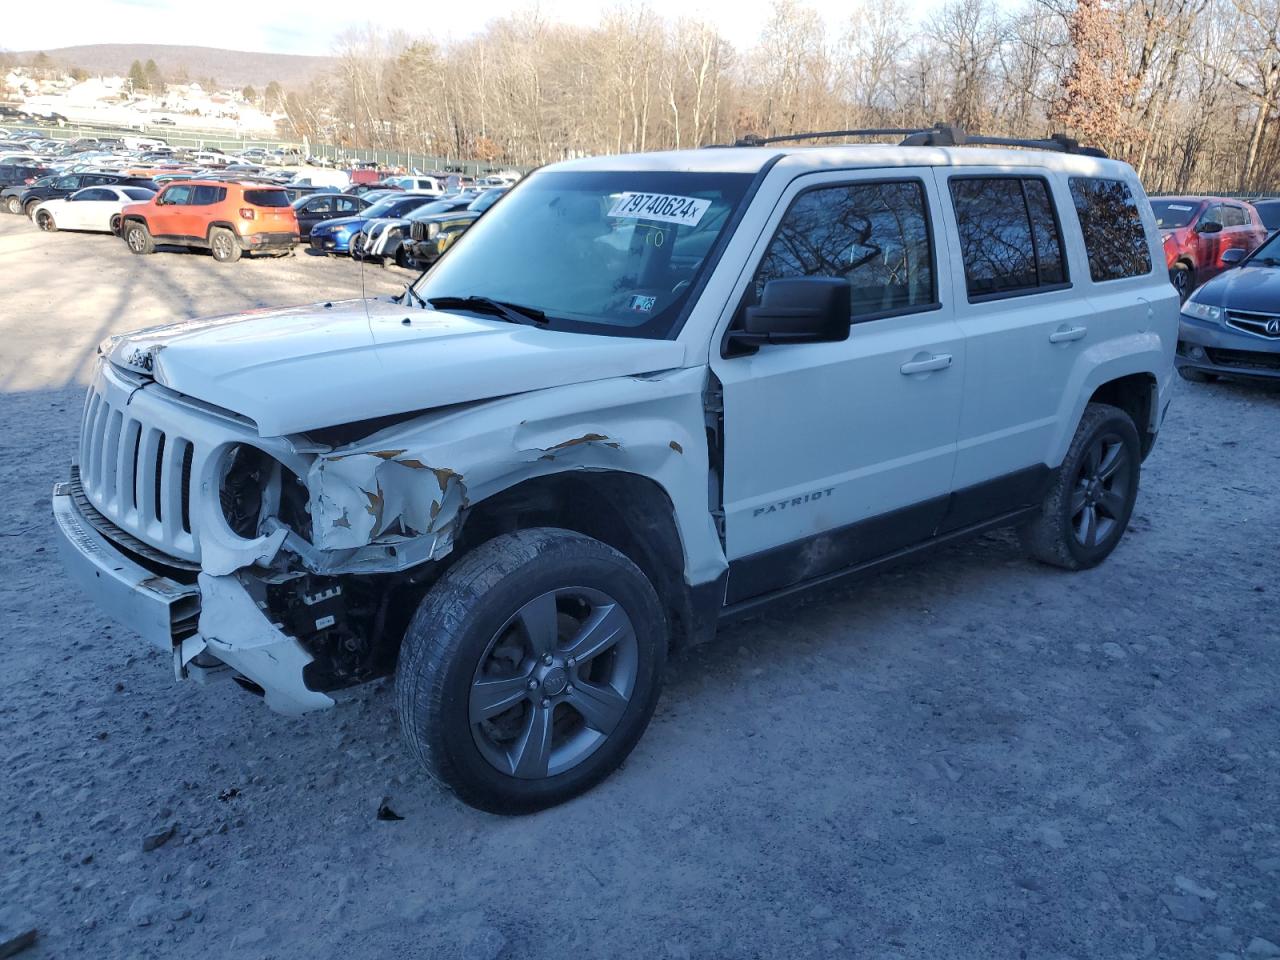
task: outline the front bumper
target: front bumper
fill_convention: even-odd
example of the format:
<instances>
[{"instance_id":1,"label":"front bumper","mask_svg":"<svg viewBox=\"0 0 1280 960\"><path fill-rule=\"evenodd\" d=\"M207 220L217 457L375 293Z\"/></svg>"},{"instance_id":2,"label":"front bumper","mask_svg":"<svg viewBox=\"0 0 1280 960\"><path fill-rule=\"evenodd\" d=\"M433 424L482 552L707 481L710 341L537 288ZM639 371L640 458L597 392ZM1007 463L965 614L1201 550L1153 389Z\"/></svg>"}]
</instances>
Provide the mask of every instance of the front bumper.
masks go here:
<instances>
[{"instance_id":1,"label":"front bumper","mask_svg":"<svg viewBox=\"0 0 1280 960\"><path fill-rule=\"evenodd\" d=\"M350 236L329 234L323 234L319 235L312 233L309 238L309 244L312 249L322 253L347 253L349 249Z\"/></svg>"},{"instance_id":2,"label":"front bumper","mask_svg":"<svg viewBox=\"0 0 1280 960\"><path fill-rule=\"evenodd\" d=\"M1189 368L1218 375L1275 379L1280 378L1280 339L1273 340L1234 330L1218 323L1181 316L1175 364L1180 368Z\"/></svg>"},{"instance_id":3,"label":"front bumper","mask_svg":"<svg viewBox=\"0 0 1280 960\"><path fill-rule=\"evenodd\" d=\"M73 497L71 484L56 484L53 491L52 506L58 534L58 546L68 572L94 602L115 619L173 658L175 677L183 678L239 675L261 689L268 707L283 714L298 714L333 706L333 699L306 687L302 670L313 660L295 639L282 632L266 618L235 575L215 576L200 572L196 584L183 583L140 564L91 525L82 514Z\"/></svg>"}]
</instances>

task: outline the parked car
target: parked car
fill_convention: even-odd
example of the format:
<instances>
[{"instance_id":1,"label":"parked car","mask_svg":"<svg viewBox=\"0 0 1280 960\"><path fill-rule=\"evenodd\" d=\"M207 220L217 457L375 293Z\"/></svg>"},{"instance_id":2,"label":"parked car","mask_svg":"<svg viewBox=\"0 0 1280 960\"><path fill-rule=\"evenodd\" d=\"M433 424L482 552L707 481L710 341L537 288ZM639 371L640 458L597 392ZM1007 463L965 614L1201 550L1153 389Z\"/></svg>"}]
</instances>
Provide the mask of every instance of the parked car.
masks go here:
<instances>
[{"instance_id":1,"label":"parked car","mask_svg":"<svg viewBox=\"0 0 1280 960\"><path fill-rule=\"evenodd\" d=\"M68 196L86 187L111 185L140 187L153 190L157 189L157 184L149 178L125 177L117 173L99 172L95 173L73 173L51 178L43 178L15 195L11 195L7 200L7 207L10 212L23 212L30 218L39 204L47 200Z\"/></svg>"},{"instance_id":2,"label":"parked car","mask_svg":"<svg viewBox=\"0 0 1280 960\"><path fill-rule=\"evenodd\" d=\"M1280 229L1280 198L1271 198L1252 202L1253 206L1267 231L1272 232Z\"/></svg>"},{"instance_id":3,"label":"parked car","mask_svg":"<svg viewBox=\"0 0 1280 960\"><path fill-rule=\"evenodd\" d=\"M278 256L288 255L298 240L298 223L283 188L250 183L202 180L169 184L149 202L128 205L122 212L123 223L121 233L131 251L137 254L153 254L157 243L209 249L218 262L235 262L244 253L266 253Z\"/></svg>"},{"instance_id":4,"label":"parked car","mask_svg":"<svg viewBox=\"0 0 1280 960\"><path fill-rule=\"evenodd\" d=\"M439 216L466 210L475 197L468 194L459 194L451 197L444 197L419 207L405 217L370 220L363 230L364 242L361 249L352 251L353 257L385 263L389 259L404 268L416 267L409 249L412 224L436 220Z\"/></svg>"},{"instance_id":5,"label":"parked car","mask_svg":"<svg viewBox=\"0 0 1280 960\"><path fill-rule=\"evenodd\" d=\"M131 204L148 201L156 195L156 191L140 187L107 185L84 188L67 197L46 200L38 204L33 211L33 220L39 228L46 231L77 230L120 233L122 208Z\"/></svg>"},{"instance_id":6,"label":"parked car","mask_svg":"<svg viewBox=\"0 0 1280 960\"><path fill-rule=\"evenodd\" d=\"M1183 302L1196 287L1219 273L1225 266L1222 257L1226 250L1237 249L1249 253L1266 238L1266 230L1253 207L1247 202L1215 197L1157 197L1150 200L1162 234L1168 275Z\"/></svg>"},{"instance_id":7,"label":"parked car","mask_svg":"<svg viewBox=\"0 0 1280 960\"><path fill-rule=\"evenodd\" d=\"M423 176L400 175L387 178L383 182L386 187L397 187L406 191L441 194L445 191L443 181L433 177Z\"/></svg>"},{"instance_id":8,"label":"parked car","mask_svg":"<svg viewBox=\"0 0 1280 960\"><path fill-rule=\"evenodd\" d=\"M324 193L315 195L305 196L295 199L292 204L298 221L300 237L304 241L309 240L312 227L316 224L337 218L357 215L371 205L369 200L348 194ZM326 190L331 188L316 188Z\"/></svg>"},{"instance_id":9,"label":"parked car","mask_svg":"<svg viewBox=\"0 0 1280 960\"><path fill-rule=\"evenodd\" d=\"M1275 232L1263 245L1246 255L1234 248L1223 255L1228 268L1198 288L1182 306L1176 363L1180 374L1186 379L1197 382L1208 382L1223 376L1280 379L1280 232Z\"/></svg>"},{"instance_id":10,"label":"parked car","mask_svg":"<svg viewBox=\"0 0 1280 960\"><path fill-rule=\"evenodd\" d=\"M282 185L286 191L291 203L303 198L321 194L337 194L342 192L337 188L328 186L299 185L288 183Z\"/></svg>"},{"instance_id":11,"label":"parked car","mask_svg":"<svg viewBox=\"0 0 1280 960\"><path fill-rule=\"evenodd\" d=\"M310 230L310 248L317 253L341 254L350 252L352 239L360 234L369 220L384 217L404 217L417 208L433 201L433 196L398 193L372 204L359 213L316 223Z\"/></svg>"},{"instance_id":12,"label":"parked car","mask_svg":"<svg viewBox=\"0 0 1280 960\"><path fill-rule=\"evenodd\" d=\"M353 194L363 196L377 193L383 195L393 192L400 193L405 192L403 187L384 181L373 181L362 183L353 183L348 191Z\"/></svg>"},{"instance_id":13,"label":"parked car","mask_svg":"<svg viewBox=\"0 0 1280 960\"><path fill-rule=\"evenodd\" d=\"M529 175L403 295L181 323L105 342L88 390L78 468L54 488L52 506L68 568L89 594L160 650L177 677L232 678L289 714L333 707L335 690L394 672L397 712L409 747L431 775L469 804L507 814L544 808L585 791L616 770L641 737L657 704L668 651L711 637L720 619L998 527L1014 527L1030 557L1073 571L1101 564L1121 540L1138 497L1140 473L1171 399L1178 310L1151 210L1132 168L1091 154L945 147L950 131L926 131L906 145L696 150L560 162Z\"/></svg>"},{"instance_id":14,"label":"parked car","mask_svg":"<svg viewBox=\"0 0 1280 960\"><path fill-rule=\"evenodd\" d=\"M161 125L172 126L176 125L176 121L169 117L165 116L161 116L151 119L150 122L154 125Z\"/></svg>"},{"instance_id":15,"label":"parked car","mask_svg":"<svg viewBox=\"0 0 1280 960\"><path fill-rule=\"evenodd\" d=\"M38 165L21 164L0 165L0 198L4 198L5 207L12 213L22 212L20 201L13 205L8 204L5 196L12 188L15 197L28 187L34 184L42 178L52 176L53 172L46 167Z\"/></svg>"},{"instance_id":16,"label":"parked car","mask_svg":"<svg viewBox=\"0 0 1280 960\"><path fill-rule=\"evenodd\" d=\"M436 262L443 254L475 221L507 192L507 188L491 188L484 191L469 202L465 208L454 212L443 212L431 217L423 217L412 225L412 241L407 252L407 259L414 265L427 268Z\"/></svg>"}]
</instances>

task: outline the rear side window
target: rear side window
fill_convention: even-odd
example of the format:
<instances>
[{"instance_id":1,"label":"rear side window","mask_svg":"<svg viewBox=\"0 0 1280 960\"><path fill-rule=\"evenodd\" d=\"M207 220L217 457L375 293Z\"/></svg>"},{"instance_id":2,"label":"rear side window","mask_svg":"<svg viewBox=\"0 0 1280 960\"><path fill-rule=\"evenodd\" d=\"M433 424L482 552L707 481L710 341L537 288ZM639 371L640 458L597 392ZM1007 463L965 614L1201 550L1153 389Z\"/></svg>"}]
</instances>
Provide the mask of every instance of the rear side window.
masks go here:
<instances>
[{"instance_id":1,"label":"rear side window","mask_svg":"<svg viewBox=\"0 0 1280 960\"><path fill-rule=\"evenodd\" d=\"M75 199L79 201L115 201L117 198L113 192L104 188L85 189L75 195Z\"/></svg>"},{"instance_id":2,"label":"rear side window","mask_svg":"<svg viewBox=\"0 0 1280 960\"><path fill-rule=\"evenodd\" d=\"M969 299L973 300L1031 293L1059 287L1066 283L1067 275L1057 218L1046 182L1041 178L1001 177L955 177L950 182Z\"/></svg>"},{"instance_id":3,"label":"rear side window","mask_svg":"<svg viewBox=\"0 0 1280 960\"><path fill-rule=\"evenodd\" d=\"M221 202L226 196L226 188L209 185L200 185L195 187L189 204L202 206L215 204Z\"/></svg>"},{"instance_id":4,"label":"rear side window","mask_svg":"<svg viewBox=\"0 0 1280 960\"><path fill-rule=\"evenodd\" d=\"M1088 259L1091 278L1095 283L1149 274L1152 268L1149 248L1137 203L1127 184L1120 180L1074 177L1069 179L1069 187L1080 224Z\"/></svg>"},{"instance_id":5,"label":"rear side window","mask_svg":"<svg viewBox=\"0 0 1280 960\"><path fill-rule=\"evenodd\" d=\"M851 184L810 190L797 197L782 219L755 275L754 290L758 301L768 280L813 276L846 278L852 286L852 318L855 322L914 309L926 309L937 303L931 234L923 185L915 180Z\"/></svg>"},{"instance_id":6,"label":"rear side window","mask_svg":"<svg viewBox=\"0 0 1280 960\"><path fill-rule=\"evenodd\" d=\"M284 190L256 189L245 190L244 196L247 203L261 207L288 207L290 203L287 194Z\"/></svg>"},{"instance_id":7,"label":"rear side window","mask_svg":"<svg viewBox=\"0 0 1280 960\"><path fill-rule=\"evenodd\" d=\"M1246 226L1250 225L1250 219L1244 209L1234 205L1224 207L1224 217L1223 221L1224 227Z\"/></svg>"},{"instance_id":8,"label":"rear side window","mask_svg":"<svg viewBox=\"0 0 1280 960\"><path fill-rule=\"evenodd\" d=\"M137 201L144 201L149 200L155 196L155 192L144 188L134 187L122 188L122 192L130 199Z\"/></svg>"}]
</instances>

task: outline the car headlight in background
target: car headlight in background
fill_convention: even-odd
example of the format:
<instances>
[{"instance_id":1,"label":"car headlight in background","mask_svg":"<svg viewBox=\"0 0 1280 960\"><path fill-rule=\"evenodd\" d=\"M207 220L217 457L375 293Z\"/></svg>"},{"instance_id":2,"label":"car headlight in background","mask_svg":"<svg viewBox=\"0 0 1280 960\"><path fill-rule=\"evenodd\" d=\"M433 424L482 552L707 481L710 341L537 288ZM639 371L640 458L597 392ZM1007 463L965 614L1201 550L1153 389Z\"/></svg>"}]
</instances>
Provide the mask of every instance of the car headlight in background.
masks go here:
<instances>
[{"instance_id":1,"label":"car headlight in background","mask_svg":"<svg viewBox=\"0 0 1280 960\"><path fill-rule=\"evenodd\" d=\"M441 224L432 222L427 225L427 239L434 239L439 235L441 228Z\"/></svg>"},{"instance_id":2,"label":"car headlight in background","mask_svg":"<svg viewBox=\"0 0 1280 960\"><path fill-rule=\"evenodd\" d=\"M1183 315L1197 319L1214 322L1220 321L1222 312L1220 307L1198 302L1191 298L1184 304L1181 311Z\"/></svg>"}]
</instances>

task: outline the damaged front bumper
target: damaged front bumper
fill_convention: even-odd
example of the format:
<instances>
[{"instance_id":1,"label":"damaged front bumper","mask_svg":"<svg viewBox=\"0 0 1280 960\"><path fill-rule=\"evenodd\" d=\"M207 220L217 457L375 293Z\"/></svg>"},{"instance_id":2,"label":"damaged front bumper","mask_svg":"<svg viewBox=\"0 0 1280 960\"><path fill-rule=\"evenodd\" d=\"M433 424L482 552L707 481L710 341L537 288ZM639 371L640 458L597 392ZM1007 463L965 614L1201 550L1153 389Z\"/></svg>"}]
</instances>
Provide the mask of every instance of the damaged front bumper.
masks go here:
<instances>
[{"instance_id":1,"label":"damaged front bumper","mask_svg":"<svg viewBox=\"0 0 1280 960\"><path fill-rule=\"evenodd\" d=\"M303 670L313 659L297 641L269 621L236 575L215 576L200 572L195 583L185 583L144 566L142 557L131 557L92 525L76 502L73 484L63 483L54 486L52 501L59 546L66 568L94 602L121 623L173 658L177 678L240 677L261 690L268 706L279 713L298 714L334 706L333 698L305 686Z\"/></svg>"}]
</instances>

